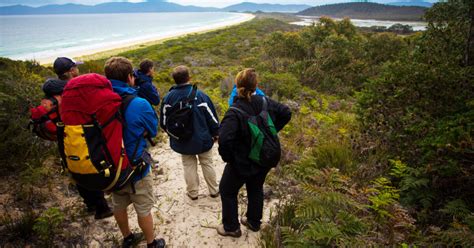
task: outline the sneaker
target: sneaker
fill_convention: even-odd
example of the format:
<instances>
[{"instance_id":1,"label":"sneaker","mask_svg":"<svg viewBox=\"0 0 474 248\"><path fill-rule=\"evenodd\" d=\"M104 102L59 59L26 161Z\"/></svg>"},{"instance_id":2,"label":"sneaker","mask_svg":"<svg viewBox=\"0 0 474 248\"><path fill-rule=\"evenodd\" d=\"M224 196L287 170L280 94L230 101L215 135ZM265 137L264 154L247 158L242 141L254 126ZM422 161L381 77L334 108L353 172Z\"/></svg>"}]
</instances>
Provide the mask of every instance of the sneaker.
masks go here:
<instances>
[{"instance_id":1,"label":"sneaker","mask_svg":"<svg viewBox=\"0 0 474 248\"><path fill-rule=\"evenodd\" d=\"M242 234L241 230L239 229L238 229L235 231L231 232L225 231L224 227L223 225L219 225L217 228L217 233L220 235L225 236L229 236L237 238L241 236Z\"/></svg>"},{"instance_id":2,"label":"sneaker","mask_svg":"<svg viewBox=\"0 0 474 248\"><path fill-rule=\"evenodd\" d=\"M212 198L216 198L220 196L220 193L218 192L214 194L210 194L211 199Z\"/></svg>"},{"instance_id":3,"label":"sneaker","mask_svg":"<svg viewBox=\"0 0 474 248\"><path fill-rule=\"evenodd\" d=\"M166 243L164 239L155 239L151 244L147 244L147 248L162 248L166 247Z\"/></svg>"},{"instance_id":4,"label":"sneaker","mask_svg":"<svg viewBox=\"0 0 474 248\"><path fill-rule=\"evenodd\" d=\"M96 210L95 217L96 221L97 220L108 218L114 215L113 214L113 213L111 209L110 208L106 208L106 209L102 211Z\"/></svg>"},{"instance_id":5,"label":"sneaker","mask_svg":"<svg viewBox=\"0 0 474 248\"><path fill-rule=\"evenodd\" d=\"M138 234L131 233L130 235L125 238L124 239L122 244L122 248L131 248L137 245L143 240L144 240L144 234L142 233L136 233Z\"/></svg>"},{"instance_id":6,"label":"sneaker","mask_svg":"<svg viewBox=\"0 0 474 248\"><path fill-rule=\"evenodd\" d=\"M249 223L247 218L246 217L242 217L241 220L241 224L242 224L252 231L254 232L258 232L260 229L260 227L256 227L252 225Z\"/></svg>"},{"instance_id":7,"label":"sneaker","mask_svg":"<svg viewBox=\"0 0 474 248\"><path fill-rule=\"evenodd\" d=\"M185 194L190 198L190 199L194 201L198 199L198 197L199 196L193 197L188 193Z\"/></svg>"}]
</instances>

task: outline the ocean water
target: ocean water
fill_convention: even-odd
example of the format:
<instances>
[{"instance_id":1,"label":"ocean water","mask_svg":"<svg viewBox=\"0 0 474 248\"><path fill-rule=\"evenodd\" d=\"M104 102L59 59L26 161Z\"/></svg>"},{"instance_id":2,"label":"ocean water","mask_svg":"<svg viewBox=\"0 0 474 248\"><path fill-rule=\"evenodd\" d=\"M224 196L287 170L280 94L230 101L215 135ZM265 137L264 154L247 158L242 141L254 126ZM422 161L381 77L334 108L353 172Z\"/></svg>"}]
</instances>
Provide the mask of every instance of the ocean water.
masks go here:
<instances>
[{"instance_id":1,"label":"ocean water","mask_svg":"<svg viewBox=\"0 0 474 248\"><path fill-rule=\"evenodd\" d=\"M11 16L0 16L0 56L15 59L38 59L59 56L67 56L94 49L105 49L144 40L157 39L192 32L201 31L203 27L214 28L238 22L247 19L248 15L236 13L218 12L210 12L200 13L138 13L116 14L86 14L64 15L33 15Z\"/></svg>"},{"instance_id":2,"label":"ocean water","mask_svg":"<svg viewBox=\"0 0 474 248\"><path fill-rule=\"evenodd\" d=\"M351 22L356 26L360 27L383 26L387 28L397 23L408 25L412 27L414 31L422 31L426 30L427 23L423 22L419 22L397 21L389 21L375 20L367 19L369 20L355 19L351 19ZM304 26L308 26L313 24L314 22L318 23L318 19L314 17L302 16L299 17L303 19L303 20L299 22L293 22L292 24ZM334 18L336 20L340 20L342 19Z\"/></svg>"}]
</instances>

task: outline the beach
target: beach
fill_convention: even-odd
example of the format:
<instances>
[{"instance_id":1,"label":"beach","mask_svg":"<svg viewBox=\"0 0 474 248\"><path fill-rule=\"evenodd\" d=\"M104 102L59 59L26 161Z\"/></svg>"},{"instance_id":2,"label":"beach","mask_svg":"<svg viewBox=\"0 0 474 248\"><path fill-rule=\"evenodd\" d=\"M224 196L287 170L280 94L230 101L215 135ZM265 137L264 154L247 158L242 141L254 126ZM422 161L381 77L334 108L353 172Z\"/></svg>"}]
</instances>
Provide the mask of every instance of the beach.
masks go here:
<instances>
[{"instance_id":1,"label":"beach","mask_svg":"<svg viewBox=\"0 0 474 248\"><path fill-rule=\"evenodd\" d=\"M178 31L173 34L163 35L158 35L138 40L131 39L131 40L117 42L113 44L98 45L97 47L93 47L89 49L84 49L68 52L67 56L74 58L75 60L82 61L94 59L98 59L115 55L122 52L135 49L142 48L164 42L171 39L174 39L188 35L209 32L225 28L243 23L251 20L256 17L251 14L243 14L242 18L239 19L212 25L196 28L182 32ZM48 65L53 63L57 56L48 56L34 59L42 65Z\"/></svg>"},{"instance_id":2,"label":"beach","mask_svg":"<svg viewBox=\"0 0 474 248\"><path fill-rule=\"evenodd\" d=\"M52 64L55 58L62 56L70 57L80 60L96 59L114 55L124 51L141 48L163 42L167 40L189 35L212 31L239 24L253 19L255 15L240 13L214 12L193 13L142 13L118 14L55 15L13 16L1 16L0 32L4 38L1 45L0 56L18 60L34 60L43 65ZM66 23L60 23L69 18L71 22L78 23L73 29Z\"/></svg>"}]
</instances>

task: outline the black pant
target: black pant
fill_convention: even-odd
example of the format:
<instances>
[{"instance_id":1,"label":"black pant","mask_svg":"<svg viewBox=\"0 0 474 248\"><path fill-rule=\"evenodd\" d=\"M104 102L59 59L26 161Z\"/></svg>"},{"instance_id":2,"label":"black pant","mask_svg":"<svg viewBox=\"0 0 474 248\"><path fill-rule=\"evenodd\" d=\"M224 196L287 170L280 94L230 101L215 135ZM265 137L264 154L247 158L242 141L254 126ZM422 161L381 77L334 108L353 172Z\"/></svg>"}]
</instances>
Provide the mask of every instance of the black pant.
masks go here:
<instances>
[{"instance_id":1,"label":"black pant","mask_svg":"<svg viewBox=\"0 0 474 248\"><path fill-rule=\"evenodd\" d=\"M226 231L235 231L241 227L238 218L238 193L241 187L245 184L246 186L248 201L247 211L246 216L249 223L250 224L255 227L259 227L261 223L263 208L263 186L266 176L270 169L263 169L255 175L245 177L240 175L235 168L228 164L225 168L219 186L222 204L222 222Z\"/></svg>"},{"instance_id":2,"label":"black pant","mask_svg":"<svg viewBox=\"0 0 474 248\"><path fill-rule=\"evenodd\" d=\"M97 213L98 212L103 212L109 209L107 202L104 197L104 193L101 191L92 191L77 185L77 189L80 195L83 199L89 211L95 209Z\"/></svg>"}]
</instances>

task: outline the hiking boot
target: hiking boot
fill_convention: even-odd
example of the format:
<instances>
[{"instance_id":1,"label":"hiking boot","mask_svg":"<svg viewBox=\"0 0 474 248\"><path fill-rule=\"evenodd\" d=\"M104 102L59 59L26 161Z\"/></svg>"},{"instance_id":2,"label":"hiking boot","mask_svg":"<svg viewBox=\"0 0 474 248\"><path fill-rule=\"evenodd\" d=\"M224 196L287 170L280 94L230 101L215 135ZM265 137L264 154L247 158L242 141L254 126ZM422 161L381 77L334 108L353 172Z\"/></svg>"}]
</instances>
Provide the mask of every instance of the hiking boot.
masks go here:
<instances>
[{"instance_id":1,"label":"hiking boot","mask_svg":"<svg viewBox=\"0 0 474 248\"><path fill-rule=\"evenodd\" d=\"M147 244L147 248L164 248L166 245L166 243L164 239L155 239L151 244Z\"/></svg>"},{"instance_id":2,"label":"hiking boot","mask_svg":"<svg viewBox=\"0 0 474 248\"><path fill-rule=\"evenodd\" d=\"M249 223L247 217L242 217L241 220L241 224L245 226L249 229L254 232L258 232L260 229L260 227L256 227Z\"/></svg>"},{"instance_id":3,"label":"hiking boot","mask_svg":"<svg viewBox=\"0 0 474 248\"><path fill-rule=\"evenodd\" d=\"M211 199L212 198L216 198L220 196L220 193L218 192L214 194L210 194Z\"/></svg>"},{"instance_id":4,"label":"hiking boot","mask_svg":"<svg viewBox=\"0 0 474 248\"><path fill-rule=\"evenodd\" d=\"M239 229L238 229L235 231L230 232L226 231L225 230L223 225L219 225L217 228L217 233L220 235L225 236L229 236L237 238L241 236L242 234L241 230Z\"/></svg>"},{"instance_id":5,"label":"hiking boot","mask_svg":"<svg viewBox=\"0 0 474 248\"><path fill-rule=\"evenodd\" d=\"M86 212L89 214L94 214L92 213L96 212L96 207L94 206L87 206L86 208Z\"/></svg>"},{"instance_id":6,"label":"hiking boot","mask_svg":"<svg viewBox=\"0 0 474 248\"><path fill-rule=\"evenodd\" d=\"M122 248L130 248L134 247L139 244L143 239L144 241L144 234L142 233L138 233L136 234L132 233L125 238L124 239L122 244Z\"/></svg>"},{"instance_id":7,"label":"hiking boot","mask_svg":"<svg viewBox=\"0 0 474 248\"><path fill-rule=\"evenodd\" d=\"M199 196L193 197L188 193L185 194L190 198L190 199L194 201L198 199L198 197Z\"/></svg>"},{"instance_id":8,"label":"hiking boot","mask_svg":"<svg viewBox=\"0 0 474 248\"><path fill-rule=\"evenodd\" d=\"M96 209L95 217L93 217L97 220L103 219L113 216L113 213L110 208L107 207L107 208L101 211L97 210Z\"/></svg>"}]
</instances>

